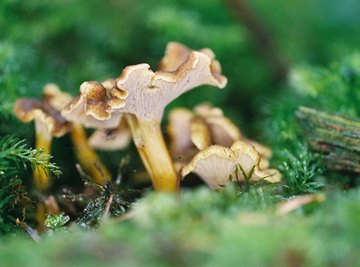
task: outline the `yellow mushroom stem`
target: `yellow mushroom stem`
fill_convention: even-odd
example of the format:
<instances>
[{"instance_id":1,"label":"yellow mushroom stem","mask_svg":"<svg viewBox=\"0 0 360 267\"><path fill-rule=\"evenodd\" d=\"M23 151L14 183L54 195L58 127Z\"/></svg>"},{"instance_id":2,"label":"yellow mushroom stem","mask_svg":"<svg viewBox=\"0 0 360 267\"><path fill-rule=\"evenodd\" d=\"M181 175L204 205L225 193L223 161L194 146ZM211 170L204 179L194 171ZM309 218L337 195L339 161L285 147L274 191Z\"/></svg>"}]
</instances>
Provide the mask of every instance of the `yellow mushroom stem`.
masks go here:
<instances>
[{"instance_id":1,"label":"yellow mushroom stem","mask_svg":"<svg viewBox=\"0 0 360 267\"><path fill-rule=\"evenodd\" d=\"M35 127L36 137L35 135L36 141L35 148L38 149L43 149L44 153L50 154L51 153L51 149L52 137L44 123L39 120L35 120ZM40 167L38 167L34 169L33 173L35 185L38 190L43 191L47 190L50 187L51 183L50 177L47 171Z\"/></svg>"},{"instance_id":2,"label":"yellow mushroom stem","mask_svg":"<svg viewBox=\"0 0 360 267\"><path fill-rule=\"evenodd\" d=\"M131 131L133 139L144 165L151 178L154 187L156 191L171 192L176 192L178 189L178 178L162 134L159 121L139 121L134 115L128 114L125 116Z\"/></svg>"},{"instance_id":3,"label":"yellow mushroom stem","mask_svg":"<svg viewBox=\"0 0 360 267\"><path fill-rule=\"evenodd\" d=\"M107 181L111 181L111 175L110 173L95 152L89 145L87 139L86 133L83 127L79 124L73 123L71 133L72 143L73 141L76 156L80 164L86 173L88 173L95 182L104 186Z\"/></svg>"}]
</instances>

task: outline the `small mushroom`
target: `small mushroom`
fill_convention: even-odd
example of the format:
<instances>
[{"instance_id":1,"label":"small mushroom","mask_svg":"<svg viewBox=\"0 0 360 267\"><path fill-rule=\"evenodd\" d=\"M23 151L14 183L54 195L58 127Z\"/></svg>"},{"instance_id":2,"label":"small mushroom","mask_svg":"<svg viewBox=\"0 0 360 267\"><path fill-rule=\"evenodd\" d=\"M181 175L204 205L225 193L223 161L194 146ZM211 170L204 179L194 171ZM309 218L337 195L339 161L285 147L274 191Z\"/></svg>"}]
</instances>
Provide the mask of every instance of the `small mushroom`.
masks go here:
<instances>
[{"instance_id":1,"label":"small mushroom","mask_svg":"<svg viewBox=\"0 0 360 267\"><path fill-rule=\"evenodd\" d=\"M280 173L276 170L270 169L263 171L259 168L260 155L252 145L242 141L237 141L229 148L216 145L209 146L195 155L191 162L182 169L182 177L184 177L190 173L193 172L202 178L211 188L216 189L226 184L231 179L239 181L244 181L264 179L269 182L274 183L279 182L281 178Z\"/></svg>"},{"instance_id":2,"label":"small mushroom","mask_svg":"<svg viewBox=\"0 0 360 267\"><path fill-rule=\"evenodd\" d=\"M234 164L236 156L235 152L228 148L215 145L213 145L206 148L195 155L191 162L182 169L182 176L184 177L192 172L195 173L203 179L211 188L215 189L221 186L226 184L229 180L230 176L234 171Z\"/></svg>"},{"instance_id":3,"label":"small mushroom","mask_svg":"<svg viewBox=\"0 0 360 267\"><path fill-rule=\"evenodd\" d=\"M120 150L126 148L129 144L131 140L131 134L127 124L126 120L123 119L117 128L109 129L100 129L94 132L90 137L88 141L91 147L97 149L109 151Z\"/></svg>"},{"instance_id":4,"label":"small mushroom","mask_svg":"<svg viewBox=\"0 0 360 267\"><path fill-rule=\"evenodd\" d=\"M238 127L229 119L225 117L221 109L214 107L207 103L197 105L194 109L194 113L204 118L210 129L212 138L214 143L218 145L229 147L236 141L242 139L242 135Z\"/></svg>"},{"instance_id":5,"label":"small mushroom","mask_svg":"<svg viewBox=\"0 0 360 267\"><path fill-rule=\"evenodd\" d=\"M44 149L44 152L50 154L51 150L51 144L53 136L56 137L61 137L70 130L71 126L61 115L60 112L55 109L46 101L35 100L35 99L24 98L16 101L14 108L15 115L23 122L27 123L35 120L36 149ZM36 187L40 190L46 190L50 185L50 178L44 169L39 167L34 170L34 179Z\"/></svg>"},{"instance_id":6,"label":"small mushroom","mask_svg":"<svg viewBox=\"0 0 360 267\"><path fill-rule=\"evenodd\" d=\"M168 122L167 131L170 141L171 139L170 146L170 154L174 156L177 160L182 158L190 151L188 150L192 150L194 145L191 139L191 120L194 114L190 110L183 108L175 108L170 111L168 118Z\"/></svg>"},{"instance_id":7,"label":"small mushroom","mask_svg":"<svg viewBox=\"0 0 360 267\"><path fill-rule=\"evenodd\" d=\"M212 141L209 127L203 119L199 116L195 116L190 110L183 108L174 108L169 114L169 120L167 130L169 137L170 141L170 153L174 160L174 165L177 172L179 172L182 167L187 164L196 153L200 150L206 147L211 145Z\"/></svg>"},{"instance_id":8,"label":"small mushroom","mask_svg":"<svg viewBox=\"0 0 360 267\"><path fill-rule=\"evenodd\" d=\"M178 96L198 86L205 84L212 85L223 88L228 80L220 74L220 66L207 54L195 51L191 51L183 62L174 71L151 71L148 64L140 64L126 67L116 82L116 87L106 91L101 84L94 82L84 83L81 88L81 96L70 105L62 114L71 121L75 118L74 114L79 114L85 110L85 114L91 116L95 119L107 123L111 120L118 120L124 113L131 131L133 139L145 166L152 180L155 189L159 191L177 191L177 176L175 171L161 131L160 124L165 107ZM88 98L89 90L95 97Z\"/></svg>"}]
</instances>

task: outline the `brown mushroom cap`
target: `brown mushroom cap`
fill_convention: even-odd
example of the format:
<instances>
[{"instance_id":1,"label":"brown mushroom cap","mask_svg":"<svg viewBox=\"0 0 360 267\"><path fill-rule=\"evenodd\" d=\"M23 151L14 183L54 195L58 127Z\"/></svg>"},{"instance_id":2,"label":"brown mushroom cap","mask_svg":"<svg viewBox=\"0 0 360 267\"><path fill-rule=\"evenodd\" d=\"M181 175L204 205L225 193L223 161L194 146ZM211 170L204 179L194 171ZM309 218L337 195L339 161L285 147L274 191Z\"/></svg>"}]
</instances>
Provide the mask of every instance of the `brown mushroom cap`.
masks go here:
<instances>
[{"instance_id":1,"label":"brown mushroom cap","mask_svg":"<svg viewBox=\"0 0 360 267\"><path fill-rule=\"evenodd\" d=\"M33 120L37 121L38 126L39 125L40 129L43 129L53 136L57 137L61 137L70 130L71 126L61 115L59 111L50 106L47 102L33 99L24 98L16 101L14 107L14 112L17 117L23 122L27 123Z\"/></svg>"},{"instance_id":2,"label":"brown mushroom cap","mask_svg":"<svg viewBox=\"0 0 360 267\"><path fill-rule=\"evenodd\" d=\"M121 120L120 124L117 128L111 129L100 129L94 132L88 140L91 147L96 149L109 151L118 150L126 148L129 144L131 140L131 134L125 120Z\"/></svg>"},{"instance_id":3,"label":"brown mushroom cap","mask_svg":"<svg viewBox=\"0 0 360 267\"><path fill-rule=\"evenodd\" d=\"M180 43L174 42L169 42L167 46L165 51L165 55L160 62L159 66L159 70L163 71L172 72L177 70L188 58L190 54L193 50L190 49L186 46ZM210 68L211 72L221 80L221 67L219 62L215 60L215 55L213 51L209 48L205 48L198 51L206 55L211 59Z\"/></svg>"},{"instance_id":4,"label":"brown mushroom cap","mask_svg":"<svg viewBox=\"0 0 360 267\"><path fill-rule=\"evenodd\" d=\"M118 126L121 119L121 114L111 116L112 110L118 108L125 106L127 96L127 92L119 89L115 87L114 79L109 79L102 84L95 81L85 82L80 86L80 96L72 100L62 112L62 115L69 120L84 125L85 127L100 128L114 128Z\"/></svg>"}]
</instances>

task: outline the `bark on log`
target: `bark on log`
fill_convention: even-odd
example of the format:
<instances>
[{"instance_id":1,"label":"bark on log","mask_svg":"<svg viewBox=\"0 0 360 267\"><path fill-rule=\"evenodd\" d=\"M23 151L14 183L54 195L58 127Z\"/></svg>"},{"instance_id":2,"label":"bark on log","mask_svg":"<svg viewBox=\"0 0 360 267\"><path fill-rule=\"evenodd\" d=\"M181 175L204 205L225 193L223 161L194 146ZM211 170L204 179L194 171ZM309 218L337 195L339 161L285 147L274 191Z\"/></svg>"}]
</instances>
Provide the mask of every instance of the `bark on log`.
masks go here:
<instances>
[{"instance_id":1,"label":"bark on log","mask_svg":"<svg viewBox=\"0 0 360 267\"><path fill-rule=\"evenodd\" d=\"M325 163L328 169L341 172L348 172L360 174L360 121L328 113L305 107L300 107L296 114L302 127L306 133L308 143L312 149L322 154Z\"/></svg>"}]
</instances>

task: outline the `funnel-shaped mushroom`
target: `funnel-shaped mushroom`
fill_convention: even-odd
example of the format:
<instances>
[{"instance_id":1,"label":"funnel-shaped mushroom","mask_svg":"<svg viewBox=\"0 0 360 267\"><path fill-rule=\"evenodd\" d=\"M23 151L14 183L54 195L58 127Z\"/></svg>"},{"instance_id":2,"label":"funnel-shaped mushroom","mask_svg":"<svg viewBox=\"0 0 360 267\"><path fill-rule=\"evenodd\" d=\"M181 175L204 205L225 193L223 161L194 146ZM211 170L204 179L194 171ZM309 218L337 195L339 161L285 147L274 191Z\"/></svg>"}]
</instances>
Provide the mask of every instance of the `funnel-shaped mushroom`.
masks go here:
<instances>
[{"instance_id":1,"label":"funnel-shaped mushroom","mask_svg":"<svg viewBox=\"0 0 360 267\"><path fill-rule=\"evenodd\" d=\"M106 182L111 180L111 175L110 173L95 152L91 148L88 142L86 134L81 124L74 122L71 128L71 138L74 145L75 153L77 158L79 162L82 167L98 184L105 185ZM60 111L64 109L67 104L71 101L71 97L69 94L62 92L58 86L53 84L51 84L44 87L44 99L54 108L58 111ZM79 120L88 119L91 121L91 117L82 114Z\"/></svg>"},{"instance_id":2,"label":"funnel-shaped mushroom","mask_svg":"<svg viewBox=\"0 0 360 267\"><path fill-rule=\"evenodd\" d=\"M195 51L191 51L183 62L173 71L151 71L148 64L140 64L126 67L116 82L116 86L110 90L104 90L104 86L101 87L99 83L89 82L82 85L81 94L76 103L71 104L68 110L61 114L72 121L74 112L84 109L86 114L98 120L108 121L120 117L122 113L127 113L126 118L136 146L153 183L156 190L163 191L175 191L177 187L177 176L163 138L160 127L160 123L165 108L169 103L182 94L198 86L206 84L223 88L228 80L220 74L220 66L207 54ZM91 101L87 96L90 89L95 96ZM91 108L96 105L97 109Z\"/></svg>"},{"instance_id":3,"label":"funnel-shaped mushroom","mask_svg":"<svg viewBox=\"0 0 360 267\"><path fill-rule=\"evenodd\" d=\"M230 179L234 180L243 181L264 179L272 183L279 182L281 178L280 174L277 170L269 169L265 171L261 171L259 167L260 156L253 146L247 143L240 141L233 143L231 148L215 145L206 148L195 155L191 162L182 169L182 177L184 177L190 173L193 172L202 178L211 188L216 189L226 184Z\"/></svg>"},{"instance_id":4,"label":"funnel-shaped mushroom","mask_svg":"<svg viewBox=\"0 0 360 267\"><path fill-rule=\"evenodd\" d=\"M17 101L14 106L14 112L21 121L27 123L34 120L35 121L36 143L35 147L38 149L42 149L50 155L51 149L52 136L58 137L62 136L69 131L71 126L60 114L60 112L50 106L49 102L24 98ZM50 179L47 173L41 168L36 168L34 171L34 179L36 187L40 190L46 190L50 185Z\"/></svg>"}]
</instances>

